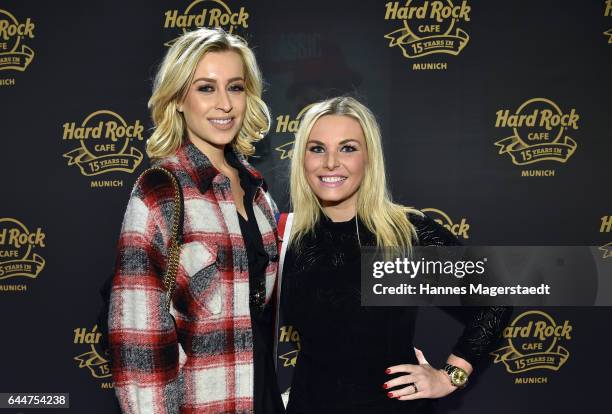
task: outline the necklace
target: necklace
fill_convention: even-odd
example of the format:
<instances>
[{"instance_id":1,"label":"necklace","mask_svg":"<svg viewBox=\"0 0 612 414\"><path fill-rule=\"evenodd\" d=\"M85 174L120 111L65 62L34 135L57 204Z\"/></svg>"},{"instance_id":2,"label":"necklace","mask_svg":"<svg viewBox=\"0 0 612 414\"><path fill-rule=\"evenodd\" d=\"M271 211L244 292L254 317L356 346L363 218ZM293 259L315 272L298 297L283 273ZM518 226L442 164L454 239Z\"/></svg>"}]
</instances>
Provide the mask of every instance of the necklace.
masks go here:
<instances>
[{"instance_id":1,"label":"necklace","mask_svg":"<svg viewBox=\"0 0 612 414\"><path fill-rule=\"evenodd\" d=\"M356 232L358 243L360 248L361 248L361 244L359 230L359 228L357 216L356 214L354 220L355 220Z\"/></svg>"}]
</instances>

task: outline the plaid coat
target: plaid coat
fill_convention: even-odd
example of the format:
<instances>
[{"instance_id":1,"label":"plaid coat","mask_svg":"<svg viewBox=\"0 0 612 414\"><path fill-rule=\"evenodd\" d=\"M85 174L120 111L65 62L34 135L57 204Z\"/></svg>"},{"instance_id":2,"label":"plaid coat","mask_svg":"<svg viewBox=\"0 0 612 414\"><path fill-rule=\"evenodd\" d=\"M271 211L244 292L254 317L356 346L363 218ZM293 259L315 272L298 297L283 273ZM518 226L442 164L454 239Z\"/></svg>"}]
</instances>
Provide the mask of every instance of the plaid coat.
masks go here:
<instances>
[{"instance_id":1,"label":"plaid coat","mask_svg":"<svg viewBox=\"0 0 612 414\"><path fill-rule=\"evenodd\" d=\"M253 343L249 303L248 260L232 195L229 179L218 172L204 155L192 144L187 141L176 154L153 163L171 170L180 181L184 200L184 227L177 283L171 306L171 313L175 320L163 309L164 295L162 279L167 259L173 207L171 184L148 178L136 183L126 210L120 236L109 314L109 339L115 390L124 413L253 413ZM260 184L254 197L253 208L266 252L270 258L266 271L266 304L272 298L278 264L277 233L275 221L276 207L267 194L260 175L248 164L243 156L238 156L240 161Z\"/></svg>"}]
</instances>

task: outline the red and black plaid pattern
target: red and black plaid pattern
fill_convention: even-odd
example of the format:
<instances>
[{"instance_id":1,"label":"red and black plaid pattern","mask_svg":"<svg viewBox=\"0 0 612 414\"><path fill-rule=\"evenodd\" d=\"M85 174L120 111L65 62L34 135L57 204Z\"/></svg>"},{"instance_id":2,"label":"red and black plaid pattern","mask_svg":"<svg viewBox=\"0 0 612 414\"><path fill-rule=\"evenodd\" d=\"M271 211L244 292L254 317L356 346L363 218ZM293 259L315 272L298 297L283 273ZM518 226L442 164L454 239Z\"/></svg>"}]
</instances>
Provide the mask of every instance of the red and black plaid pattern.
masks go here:
<instances>
[{"instance_id":1,"label":"red and black plaid pattern","mask_svg":"<svg viewBox=\"0 0 612 414\"><path fill-rule=\"evenodd\" d=\"M173 189L153 175L137 182L126 209L118 246L118 252L109 313L109 334L115 388L123 413L253 413L253 346L249 302L248 261L228 178L218 173L207 158L191 143L185 143L175 155L155 162L176 174L182 187L184 202L184 227L177 284L171 307L172 318L164 309L163 270L166 266L173 207ZM271 258L266 270L266 303L271 302L278 262L277 233L275 221L276 207L260 185L256 193L253 208L266 251ZM241 162L256 180L262 177L239 155Z\"/></svg>"}]
</instances>

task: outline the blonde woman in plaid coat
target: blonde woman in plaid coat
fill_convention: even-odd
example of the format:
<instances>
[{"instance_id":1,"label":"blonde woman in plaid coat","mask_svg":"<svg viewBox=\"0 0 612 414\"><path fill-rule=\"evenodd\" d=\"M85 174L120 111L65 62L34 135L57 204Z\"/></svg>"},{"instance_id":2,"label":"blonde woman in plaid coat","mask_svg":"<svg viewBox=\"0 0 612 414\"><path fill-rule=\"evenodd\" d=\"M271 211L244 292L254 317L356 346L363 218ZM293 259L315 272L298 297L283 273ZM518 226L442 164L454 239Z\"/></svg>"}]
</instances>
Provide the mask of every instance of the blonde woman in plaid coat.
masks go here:
<instances>
[{"instance_id":1,"label":"blonde woman in plaid coat","mask_svg":"<svg viewBox=\"0 0 612 414\"><path fill-rule=\"evenodd\" d=\"M268 109L261 99L262 81L254 56L245 41L222 30L199 29L181 36L169 49L159 69L149 104L156 130L146 144L153 166L161 166L172 172L180 183L184 202L183 236L176 285L169 312L164 309L164 290L162 279L167 263L173 207L173 187L153 173L138 181L132 192L121 229L109 317L109 337L115 390L124 413L245 413L268 414L282 411L273 366L271 346L273 330L253 315L269 315L278 262L277 235L274 204L268 196L261 175L248 164L246 157L254 152L252 143L268 132L270 121ZM250 272L257 258L259 264L257 281ZM246 245L259 248L259 256L254 256Z\"/></svg>"}]
</instances>

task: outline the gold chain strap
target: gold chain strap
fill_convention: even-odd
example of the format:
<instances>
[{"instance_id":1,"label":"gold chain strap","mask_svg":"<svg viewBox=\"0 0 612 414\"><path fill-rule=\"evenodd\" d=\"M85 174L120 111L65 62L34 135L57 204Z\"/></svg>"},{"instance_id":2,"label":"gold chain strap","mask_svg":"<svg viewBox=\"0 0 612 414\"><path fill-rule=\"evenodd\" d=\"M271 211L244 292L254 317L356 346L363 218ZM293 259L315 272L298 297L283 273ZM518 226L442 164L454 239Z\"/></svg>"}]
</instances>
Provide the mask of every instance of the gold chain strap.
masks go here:
<instances>
[{"instance_id":1,"label":"gold chain strap","mask_svg":"<svg viewBox=\"0 0 612 414\"><path fill-rule=\"evenodd\" d=\"M171 181L173 186L174 194L173 225L172 223L170 244L168 250L168 260L165 274L163 280L163 285L165 289L165 301L164 308L169 312L172 296L176 286L176 277L179 265L180 254L179 227L180 214L182 202L179 184L173 174L164 168L160 167L153 167L143 171L139 179L152 171L157 171L166 175Z\"/></svg>"}]
</instances>

